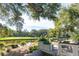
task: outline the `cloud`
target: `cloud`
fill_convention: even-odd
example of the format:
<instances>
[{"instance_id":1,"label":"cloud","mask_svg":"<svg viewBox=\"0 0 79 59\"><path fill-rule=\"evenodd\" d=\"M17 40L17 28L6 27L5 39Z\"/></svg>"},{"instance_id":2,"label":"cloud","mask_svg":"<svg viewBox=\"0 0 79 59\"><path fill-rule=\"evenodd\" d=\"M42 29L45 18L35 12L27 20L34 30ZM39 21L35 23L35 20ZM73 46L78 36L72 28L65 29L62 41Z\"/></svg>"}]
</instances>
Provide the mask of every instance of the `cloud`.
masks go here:
<instances>
[{"instance_id":1,"label":"cloud","mask_svg":"<svg viewBox=\"0 0 79 59\"><path fill-rule=\"evenodd\" d=\"M40 21L36 20L30 18L29 20L29 17L26 15L21 16L24 18L24 24L23 29L27 29L29 31L33 29L39 30L40 29L45 29L54 28L54 22L52 21L47 20L49 19L42 19L41 17Z\"/></svg>"}]
</instances>

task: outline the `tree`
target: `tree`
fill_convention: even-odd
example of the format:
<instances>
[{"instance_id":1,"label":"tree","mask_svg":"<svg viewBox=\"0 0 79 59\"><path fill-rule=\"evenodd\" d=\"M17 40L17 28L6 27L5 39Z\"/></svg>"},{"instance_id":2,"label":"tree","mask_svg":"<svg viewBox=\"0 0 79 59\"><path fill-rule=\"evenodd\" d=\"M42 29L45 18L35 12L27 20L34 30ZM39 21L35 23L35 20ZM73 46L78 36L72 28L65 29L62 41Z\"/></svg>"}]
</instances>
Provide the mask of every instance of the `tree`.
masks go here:
<instances>
[{"instance_id":1,"label":"tree","mask_svg":"<svg viewBox=\"0 0 79 59\"><path fill-rule=\"evenodd\" d=\"M38 37L38 31L33 29L33 31L32 29L29 33L29 36L36 37Z\"/></svg>"},{"instance_id":2,"label":"tree","mask_svg":"<svg viewBox=\"0 0 79 59\"><path fill-rule=\"evenodd\" d=\"M39 30L38 31L38 36L41 37L41 36L44 37L47 35L48 31L47 29L41 29Z\"/></svg>"},{"instance_id":3,"label":"tree","mask_svg":"<svg viewBox=\"0 0 79 59\"><path fill-rule=\"evenodd\" d=\"M60 9L61 4L57 3L29 3L28 5L28 9L30 12L31 16L35 19L36 19L40 20L41 16L43 18L47 18L51 20L56 20L57 16L57 11L61 10Z\"/></svg>"},{"instance_id":4,"label":"tree","mask_svg":"<svg viewBox=\"0 0 79 59\"><path fill-rule=\"evenodd\" d=\"M18 22L21 22L23 24L23 19L21 17L23 13L28 13L26 14L31 15L32 18L36 19L40 19L42 16L42 18L46 18L54 20L58 17L55 16L57 16L57 12L60 8L60 4L56 3L58 4L54 3L50 3L52 4L46 3L37 3L39 4L35 3L30 3L26 4L16 3L15 4L13 3L7 4L9 3L3 4L5 3L1 4L0 5L0 19L4 20L5 21L9 23L7 24L13 25L17 25ZM22 26L23 26L24 25L22 25Z\"/></svg>"},{"instance_id":5,"label":"tree","mask_svg":"<svg viewBox=\"0 0 79 59\"><path fill-rule=\"evenodd\" d=\"M4 26L0 24L0 37L7 37L12 36L13 32L14 31L10 29L5 26Z\"/></svg>"},{"instance_id":6,"label":"tree","mask_svg":"<svg viewBox=\"0 0 79 59\"><path fill-rule=\"evenodd\" d=\"M73 29L74 27L74 32L72 33L71 38L72 38L79 41L79 36L78 38L79 34L79 7L78 9L79 5L77 2L76 4L72 4L69 9L70 18L72 21L72 25L71 23L72 27Z\"/></svg>"},{"instance_id":7,"label":"tree","mask_svg":"<svg viewBox=\"0 0 79 59\"><path fill-rule=\"evenodd\" d=\"M59 16L55 23L55 29L58 33L60 38L60 36L62 36L70 38L70 37L74 37L74 33L76 35L77 34L78 36L79 32L78 34L79 29L78 31L79 27L79 16L78 18L79 14L79 7L78 9L79 5L79 4L71 4L70 7L66 8L62 8L60 11ZM76 28L76 29L75 30L75 28Z\"/></svg>"}]
</instances>

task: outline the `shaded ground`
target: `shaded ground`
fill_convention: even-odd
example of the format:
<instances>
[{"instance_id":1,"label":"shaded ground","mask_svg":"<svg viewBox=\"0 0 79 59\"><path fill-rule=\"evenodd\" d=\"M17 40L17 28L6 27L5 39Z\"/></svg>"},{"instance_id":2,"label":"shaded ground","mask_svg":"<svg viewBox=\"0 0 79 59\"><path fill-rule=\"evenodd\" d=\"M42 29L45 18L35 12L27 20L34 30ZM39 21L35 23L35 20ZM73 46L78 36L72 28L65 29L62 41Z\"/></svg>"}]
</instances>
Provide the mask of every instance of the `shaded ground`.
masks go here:
<instances>
[{"instance_id":1,"label":"shaded ground","mask_svg":"<svg viewBox=\"0 0 79 59\"><path fill-rule=\"evenodd\" d=\"M26 54L30 53L30 52L29 48L34 46L38 46L36 45L39 43L33 42L34 43L31 42L27 43L24 45L17 45L20 47L14 48L6 48L8 49L4 52L0 54L3 56L24 56Z\"/></svg>"},{"instance_id":2,"label":"shaded ground","mask_svg":"<svg viewBox=\"0 0 79 59\"><path fill-rule=\"evenodd\" d=\"M5 56L51 56L51 55L43 52L39 50L35 50L37 51L33 51L32 53L29 53L26 51L22 53L18 52L19 51L15 52L11 52Z\"/></svg>"},{"instance_id":3,"label":"shaded ground","mask_svg":"<svg viewBox=\"0 0 79 59\"><path fill-rule=\"evenodd\" d=\"M37 50L29 54L25 54L24 56L43 56L43 52L39 50Z\"/></svg>"}]
</instances>

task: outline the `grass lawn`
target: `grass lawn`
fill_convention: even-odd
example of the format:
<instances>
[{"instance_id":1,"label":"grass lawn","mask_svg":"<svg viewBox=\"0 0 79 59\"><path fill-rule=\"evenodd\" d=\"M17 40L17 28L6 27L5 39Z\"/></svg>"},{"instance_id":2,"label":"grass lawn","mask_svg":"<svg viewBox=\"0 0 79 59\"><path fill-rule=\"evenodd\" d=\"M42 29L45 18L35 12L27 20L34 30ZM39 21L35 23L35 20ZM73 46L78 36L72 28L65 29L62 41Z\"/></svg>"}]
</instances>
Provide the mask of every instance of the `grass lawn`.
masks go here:
<instances>
[{"instance_id":1,"label":"grass lawn","mask_svg":"<svg viewBox=\"0 0 79 59\"><path fill-rule=\"evenodd\" d=\"M36 40L40 38L38 37L3 37L5 38L0 38L0 42L2 40L17 40L15 39L20 40L24 40L22 39L27 40L25 39L30 40Z\"/></svg>"}]
</instances>

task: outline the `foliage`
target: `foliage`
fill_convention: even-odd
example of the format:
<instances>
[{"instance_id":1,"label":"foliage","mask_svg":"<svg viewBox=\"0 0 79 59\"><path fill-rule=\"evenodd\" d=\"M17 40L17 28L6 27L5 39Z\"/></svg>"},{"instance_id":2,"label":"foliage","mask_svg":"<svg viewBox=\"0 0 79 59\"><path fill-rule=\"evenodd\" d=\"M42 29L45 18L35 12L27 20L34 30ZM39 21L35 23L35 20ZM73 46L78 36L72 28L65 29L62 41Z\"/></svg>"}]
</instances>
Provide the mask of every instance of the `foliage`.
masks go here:
<instances>
[{"instance_id":1,"label":"foliage","mask_svg":"<svg viewBox=\"0 0 79 59\"><path fill-rule=\"evenodd\" d=\"M79 7L78 9L79 4L72 4L70 7L68 12L69 12L71 23L70 25L72 25L71 30L73 30L73 32L71 34L71 38L73 38L75 40L79 41L79 16L78 18L79 14Z\"/></svg>"},{"instance_id":2,"label":"foliage","mask_svg":"<svg viewBox=\"0 0 79 59\"><path fill-rule=\"evenodd\" d=\"M79 41L79 33L72 33L71 38L72 39L78 41Z\"/></svg>"},{"instance_id":3,"label":"foliage","mask_svg":"<svg viewBox=\"0 0 79 59\"><path fill-rule=\"evenodd\" d=\"M48 33L46 38L48 38L59 39L57 38L58 36L58 31L55 29L50 29L49 28Z\"/></svg>"},{"instance_id":4,"label":"foliage","mask_svg":"<svg viewBox=\"0 0 79 59\"><path fill-rule=\"evenodd\" d=\"M23 36L21 35L26 36L30 36L35 37L38 36L36 37L44 36L48 36L46 37L51 38L53 37L58 38L64 36L66 36L69 40L69 38L73 37L77 39L78 39L78 33L76 32L79 32L79 7L78 9L79 5L78 3L74 4L72 4L67 8L62 7L61 9L61 4L57 3L49 3L51 4L47 3L40 3L36 4L38 3L32 3L22 4L18 3L16 4L10 3L12 4L0 4L0 18L5 21L8 21L8 24L16 25L17 31L19 31L14 33L16 34L11 34L11 32L12 31L7 29L9 28L4 27L3 28L1 24L0 27L1 25L0 30L0 34L1 32L0 36L3 37L14 35L15 36ZM46 18L44 19L48 18L50 20L54 20L55 24L55 28L52 30L53 29L49 30L49 32L46 30L42 30L36 31L38 30L33 30L30 32L26 32L28 31L21 32L21 31L24 21L21 16L24 14L22 13L26 13L31 17L37 20L37 19L40 20L40 18ZM75 33L74 34L74 35L71 34ZM4 28L5 30L2 29ZM10 32L8 32L9 30ZM7 34L9 35L6 35Z\"/></svg>"},{"instance_id":5,"label":"foliage","mask_svg":"<svg viewBox=\"0 0 79 59\"><path fill-rule=\"evenodd\" d=\"M13 32L14 31L10 29L5 26L4 26L0 24L0 37L5 37L12 36Z\"/></svg>"},{"instance_id":6,"label":"foliage","mask_svg":"<svg viewBox=\"0 0 79 59\"><path fill-rule=\"evenodd\" d=\"M46 39L44 38L42 38L38 41L46 41Z\"/></svg>"},{"instance_id":7,"label":"foliage","mask_svg":"<svg viewBox=\"0 0 79 59\"><path fill-rule=\"evenodd\" d=\"M0 48L4 47L4 44L2 43L0 43Z\"/></svg>"},{"instance_id":8,"label":"foliage","mask_svg":"<svg viewBox=\"0 0 79 59\"><path fill-rule=\"evenodd\" d=\"M38 19L38 20L42 17L43 18L47 18L53 20L54 20L58 17L56 17L57 13L57 11L59 11L61 4L57 3L29 3L28 6L28 10L29 10L31 15L34 19Z\"/></svg>"},{"instance_id":9,"label":"foliage","mask_svg":"<svg viewBox=\"0 0 79 59\"><path fill-rule=\"evenodd\" d=\"M30 52L31 53L39 48L36 46L34 46L29 48Z\"/></svg>"},{"instance_id":10,"label":"foliage","mask_svg":"<svg viewBox=\"0 0 79 59\"><path fill-rule=\"evenodd\" d=\"M43 29L39 30L31 30L30 32L28 31L22 31L18 33L19 32L14 32L13 35L15 37L38 37L47 35L48 30L46 29Z\"/></svg>"},{"instance_id":11,"label":"foliage","mask_svg":"<svg viewBox=\"0 0 79 59\"><path fill-rule=\"evenodd\" d=\"M17 3L13 4L15 3L6 4L2 3L4 4L0 4L0 18L6 22L8 22L6 23L11 25L9 26L14 26L15 24L17 31L17 35L18 33L17 37L21 32L21 31L24 21L22 17L21 16L25 13L26 13L31 17L35 19L39 19L38 20L41 18L47 18L52 20L56 20L57 16L57 11L59 11L61 4L57 3L58 4L54 3L50 3L52 4L46 3L37 3L39 4L35 3L29 3L25 4ZM43 36L44 36L48 33L44 31L46 30L41 30L38 32L39 31L34 31L34 30L27 36L34 36L32 37L38 36L38 37L42 35Z\"/></svg>"},{"instance_id":12,"label":"foliage","mask_svg":"<svg viewBox=\"0 0 79 59\"><path fill-rule=\"evenodd\" d=\"M56 39L56 40L60 38L61 37L63 37L68 39L72 37L72 33L74 32L76 34L78 30L79 26L78 28L79 23L78 16L78 8L79 4L71 4L68 8L64 8L64 7L60 9L58 18L57 19L55 22L55 28L53 29L49 29L47 36L47 38L49 38ZM76 26L77 29L75 29ZM74 36L73 35L73 37L74 37ZM62 39L63 38L61 38L61 39Z\"/></svg>"},{"instance_id":13,"label":"foliage","mask_svg":"<svg viewBox=\"0 0 79 59\"><path fill-rule=\"evenodd\" d=\"M21 16L22 14L25 10L23 9L27 9L23 6L22 5L24 4L16 3L18 4L14 3L16 4L11 3L9 4L5 3L7 4L2 3L1 5L0 3L0 19L4 20L4 21L8 23L6 24L10 24L12 27L12 25L17 25L18 21L19 22L23 23L23 20ZM16 27L17 27L18 26L16 26Z\"/></svg>"},{"instance_id":14,"label":"foliage","mask_svg":"<svg viewBox=\"0 0 79 59\"><path fill-rule=\"evenodd\" d=\"M79 5L79 4L72 4L67 8L61 8L60 12L59 13L58 19L55 21L55 29L50 31L49 33L49 37L52 37L50 36L54 37L52 36L53 34L57 36L59 38L60 37L64 37L68 39L72 37L74 37L75 40L78 39L78 34L77 33L79 30L79 16L78 18L79 14L79 7L78 9ZM73 35L71 34L75 33L75 35ZM75 30L75 28L76 28L76 29ZM54 30L55 30L55 31L54 32ZM51 33L50 34L50 32L51 32ZM56 34L54 34L54 33L55 33Z\"/></svg>"},{"instance_id":15,"label":"foliage","mask_svg":"<svg viewBox=\"0 0 79 59\"><path fill-rule=\"evenodd\" d=\"M60 6L61 4L56 3L58 4L54 3L50 3L52 4L46 3L37 3L39 4L35 3L29 3L25 4L19 3L5 3L7 4L2 3L1 5L0 3L0 19L4 20L7 24L10 24L10 26L14 26L15 24L17 31L21 31L24 21L24 20L21 16L26 13L27 14L31 17L35 19L38 19L42 17L43 18L53 19L53 21L56 17L57 13L58 10L59 12Z\"/></svg>"},{"instance_id":16,"label":"foliage","mask_svg":"<svg viewBox=\"0 0 79 59\"><path fill-rule=\"evenodd\" d=\"M47 39L43 38L42 37L39 41L44 43L45 44L50 44L50 43Z\"/></svg>"},{"instance_id":17,"label":"foliage","mask_svg":"<svg viewBox=\"0 0 79 59\"><path fill-rule=\"evenodd\" d=\"M21 45L25 45L27 43L25 41L21 41L20 43Z\"/></svg>"}]
</instances>

